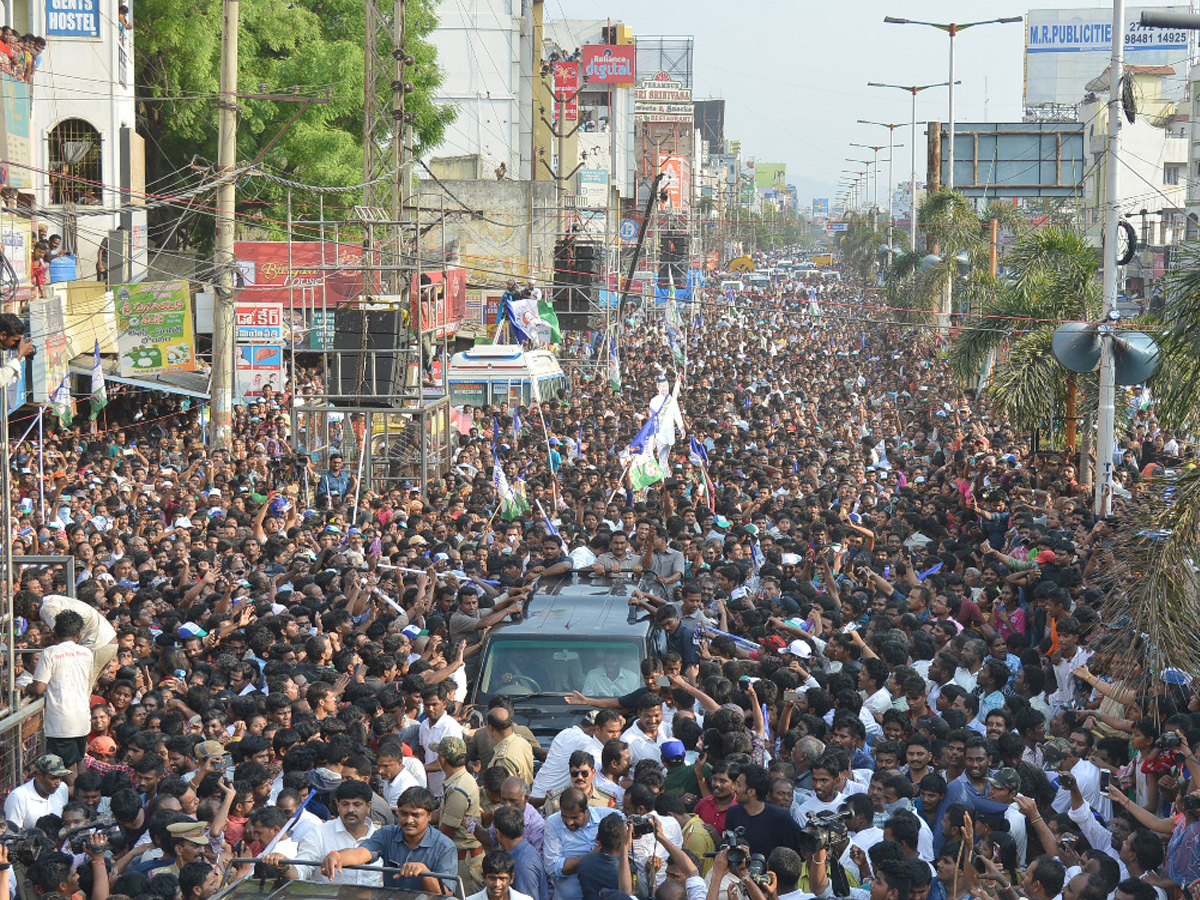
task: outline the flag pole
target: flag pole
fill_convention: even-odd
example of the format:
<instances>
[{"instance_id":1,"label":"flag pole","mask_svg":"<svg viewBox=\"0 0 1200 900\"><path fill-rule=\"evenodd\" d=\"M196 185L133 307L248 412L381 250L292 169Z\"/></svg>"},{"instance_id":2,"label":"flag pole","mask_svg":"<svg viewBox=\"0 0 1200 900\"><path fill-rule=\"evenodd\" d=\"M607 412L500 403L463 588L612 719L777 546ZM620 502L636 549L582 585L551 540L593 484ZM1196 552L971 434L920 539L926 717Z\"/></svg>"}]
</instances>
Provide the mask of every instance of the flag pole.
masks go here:
<instances>
[{"instance_id":1,"label":"flag pole","mask_svg":"<svg viewBox=\"0 0 1200 900\"><path fill-rule=\"evenodd\" d=\"M46 526L45 493L44 456L44 438L43 417L44 407L39 406L37 415L38 437L39 496L40 500L41 522Z\"/></svg>"}]
</instances>

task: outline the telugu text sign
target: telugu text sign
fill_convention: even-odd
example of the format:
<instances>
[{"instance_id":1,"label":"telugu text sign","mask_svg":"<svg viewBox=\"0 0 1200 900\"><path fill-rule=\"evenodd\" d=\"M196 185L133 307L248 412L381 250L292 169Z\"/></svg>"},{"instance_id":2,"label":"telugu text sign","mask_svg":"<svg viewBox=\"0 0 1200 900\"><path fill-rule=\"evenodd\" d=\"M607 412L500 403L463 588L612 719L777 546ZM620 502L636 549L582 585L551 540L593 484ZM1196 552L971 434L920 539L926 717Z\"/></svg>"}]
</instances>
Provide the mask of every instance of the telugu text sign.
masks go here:
<instances>
[{"instance_id":1,"label":"telugu text sign","mask_svg":"<svg viewBox=\"0 0 1200 900\"><path fill-rule=\"evenodd\" d=\"M283 305L277 303L241 302L235 303L235 339L239 343L279 344L283 342L284 329L283 318Z\"/></svg>"},{"instance_id":2,"label":"telugu text sign","mask_svg":"<svg viewBox=\"0 0 1200 900\"><path fill-rule=\"evenodd\" d=\"M173 281L118 285L113 287L116 309L120 373L123 378L195 370L194 342L190 291L186 281Z\"/></svg>"}]
</instances>

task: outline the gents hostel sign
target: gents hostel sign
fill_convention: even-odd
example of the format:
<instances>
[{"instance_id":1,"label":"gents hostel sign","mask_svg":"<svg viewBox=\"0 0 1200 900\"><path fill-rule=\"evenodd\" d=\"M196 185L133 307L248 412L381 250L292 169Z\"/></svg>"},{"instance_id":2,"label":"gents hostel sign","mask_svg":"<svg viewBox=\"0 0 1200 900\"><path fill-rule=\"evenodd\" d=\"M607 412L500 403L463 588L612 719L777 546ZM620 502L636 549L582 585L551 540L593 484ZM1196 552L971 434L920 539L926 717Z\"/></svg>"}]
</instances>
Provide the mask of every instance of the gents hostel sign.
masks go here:
<instances>
[{"instance_id":1,"label":"gents hostel sign","mask_svg":"<svg viewBox=\"0 0 1200 900\"><path fill-rule=\"evenodd\" d=\"M72 37L99 38L99 0L46 0L46 35L52 37Z\"/></svg>"}]
</instances>

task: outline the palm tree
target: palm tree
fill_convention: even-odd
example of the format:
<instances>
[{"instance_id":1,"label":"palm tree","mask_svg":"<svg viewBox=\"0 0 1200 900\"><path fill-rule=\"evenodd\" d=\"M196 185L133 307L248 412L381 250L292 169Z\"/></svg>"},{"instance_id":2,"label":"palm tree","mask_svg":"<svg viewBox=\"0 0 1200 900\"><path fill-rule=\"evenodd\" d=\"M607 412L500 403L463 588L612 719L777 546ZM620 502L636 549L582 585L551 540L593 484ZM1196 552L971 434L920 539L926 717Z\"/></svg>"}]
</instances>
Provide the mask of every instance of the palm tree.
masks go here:
<instances>
[{"instance_id":1,"label":"palm tree","mask_svg":"<svg viewBox=\"0 0 1200 900\"><path fill-rule=\"evenodd\" d=\"M1097 321L1101 315L1102 301L1096 253L1082 232L1070 225L1052 225L1020 235L1014 249L1004 260L1016 273L1014 280L982 294L978 315L969 316L950 347L949 360L959 378L974 383L990 359L997 359L988 393L1005 419L1022 428L1053 430L1053 424L1068 406L1072 394L1081 384L1092 385L1096 376L1074 376L1056 362L1049 346L1054 330L1061 321Z\"/></svg>"}]
</instances>

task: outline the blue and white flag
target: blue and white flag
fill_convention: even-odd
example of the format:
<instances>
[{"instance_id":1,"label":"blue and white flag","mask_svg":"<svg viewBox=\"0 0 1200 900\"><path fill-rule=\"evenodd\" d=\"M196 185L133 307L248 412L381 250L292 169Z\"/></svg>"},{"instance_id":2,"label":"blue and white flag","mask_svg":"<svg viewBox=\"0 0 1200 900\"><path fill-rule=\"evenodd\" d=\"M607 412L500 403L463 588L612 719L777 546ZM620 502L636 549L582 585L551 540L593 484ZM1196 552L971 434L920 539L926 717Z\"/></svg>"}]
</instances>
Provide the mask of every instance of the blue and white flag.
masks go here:
<instances>
[{"instance_id":1,"label":"blue and white flag","mask_svg":"<svg viewBox=\"0 0 1200 900\"><path fill-rule=\"evenodd\" d=\"M522 425L519 412L519 408L514 407L513 412L513 430L515 439L520 439L522 432Z\"/></svg>"},{"instance_id":2,"label":"blue and white flag","mask_svg":"<svg viewBox=\"0 0 1200 900\"><path fill-rule=\"evenodd\" d=\"M626 451L628 455L636 455L643 452L653 437L655 433L657 425L657 416L651 415L647 420L628 446Z\"/></svg>"},{"instance_id":3,"label":"blue and white flag","mask_svg":"<svg viewBox=\"0 0 1200 900\"><path fill-rule=\"evenodd\" d=\"M708 456L706 448L696 440L694 435L690 437L689 446L689 461L694 465L707 467L708 463Z\"/></svg>"}]
</instances>

